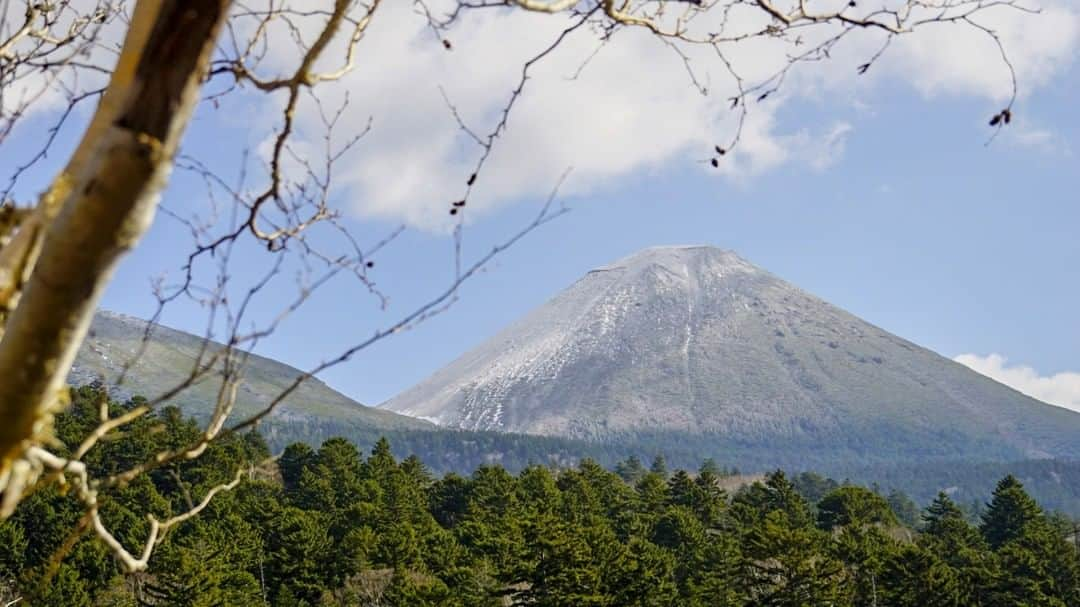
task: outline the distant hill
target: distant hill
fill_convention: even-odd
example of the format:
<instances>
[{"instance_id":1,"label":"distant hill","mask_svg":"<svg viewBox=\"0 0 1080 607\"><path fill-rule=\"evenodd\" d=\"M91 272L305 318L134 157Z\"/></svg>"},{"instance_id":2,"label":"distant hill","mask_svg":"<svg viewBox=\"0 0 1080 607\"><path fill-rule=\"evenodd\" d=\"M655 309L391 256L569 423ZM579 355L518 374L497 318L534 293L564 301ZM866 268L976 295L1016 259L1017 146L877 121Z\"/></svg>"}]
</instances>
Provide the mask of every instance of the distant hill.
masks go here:
<instances>
[{"instance_id":1,"label":"distant hill","mask_svg":"<svg viewBox=\"0 0 1080 607\"><path fill-rule=\"evenodd\" d=\"M145 352L135 363L122 385L115 385L124 365L136 354L146 332L147 322L133 317L100 311L94 318L89 335L78 354L68 381L76 386L97 381L109 386L113 394L122 399L136 395L155 398L176 385L192 370L204 344L203 339L192 334L159 325L153 327ZM345 428L356 427L374 431L434 429L433 425L425 421L362 405L315 379L307 380L277 408L267 424L270 432L280 432L283 425L299 427L333 421ZM234 419L260 410L302 373L298 369L264 357L251 355L239 392ZM212 411L220 384L220 376L213 375L170 400L188 414L200 418L207 418ZM211 343L208 349L221 348L220 344Z\"/></svg>"},{"instance_id":2,"label":"distant hill","mask_svg":"<svg viewBox=\"0 0 1080 607\"><path fill-rule=\"evenodd\" d=\"M723 465L754 473L781 466L793 472L809 470L866 483L878 482L886 491L898 487L924 503L938 491L949 490L962 504L985 496L996 480L1007 473L1016 473L1046 506L1080 516L1080 463L1045 460L1019 462L987 461L986 453L977 451L938 461L887 461L865 456L883 448L873 444L847 448L845 458L823 445L779 441L771 446L761 442L728 440L714 433L640 429L611 434L609 440L581 439L447 428L357 403L314 379L295 392L260 429L276 453L290 442L301 441L315 445L332 436L345 436L366 450L380 437L388 437L399 457L417 453L435 473L455 472L467 474L482 464L499 464L516 471L533 462L558 467L571 466L588 456L609 468L632 455L647 462L655 455L664 454L670 466L695 469L705 457L714 457ZM190 368L203 341L198 336L155 325L147 349L122 386L111 386L111 392L121 400L137 394L154 397L175 384ZM134 353L146 329L146 321L103 311L96 316L90 335L79 354L70 379L75 384L114 381L124 361ZM273 397L301 371L282 363L254 356L238 404L239 414L250 413ZM217 385L212 380L195 387L172 401L193 416L206 418L213 404Z\"/></svg>"},{"instance_id":3,"label":"distant hill","mask_svg":"<svg viewBox=\"0 0 1080 607\"><path fill-rule=\"evenodd\" d=\"M553 436L677 446L698 445L710 455L730 454L729 461L786 464L811 461L825 470L839 463L936 460L1004 460L1080 456L1080 414L1037 401L937 354L864 321L784 281L731 252L709 247L662 247L648 249L591 272L533 312L383 406L388 410L429 419L451 428L506 431Z\"/></svg>"}]
</instances>

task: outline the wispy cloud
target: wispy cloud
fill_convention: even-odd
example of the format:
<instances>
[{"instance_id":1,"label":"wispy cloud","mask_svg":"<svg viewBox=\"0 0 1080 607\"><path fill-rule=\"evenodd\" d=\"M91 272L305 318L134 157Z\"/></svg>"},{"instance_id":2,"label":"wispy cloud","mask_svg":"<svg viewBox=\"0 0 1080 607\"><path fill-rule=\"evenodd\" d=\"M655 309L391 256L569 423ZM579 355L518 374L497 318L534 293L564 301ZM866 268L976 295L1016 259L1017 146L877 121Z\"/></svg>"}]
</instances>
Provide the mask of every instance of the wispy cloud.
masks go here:
<instances>
[{"instance_id":1,"label":"wispy cloud","mask_svg":"<svg viewBox=\"0 0 1080 607\"><path fill-rule=\"evenodd\" d=\"M1050 129L1021 124L1019 128L1009 134L1009 139L1017 145L1039 151L1048 154L1056 154L1071 155L1071 149L1066 139L1059 134Z\"/></svg>"},{"instance_id":2,"label":"wispy cloud","mask_svg":"<svg viewBox=\"0 0 1080 607\"><path fill-rule=\"evenodd\" d=\"M839 122L832 127L820 140L818 145L814 147L815 152L812 157L808 159L810 166L817 171L823 171L837 163L843 157L848 137L854 128L849 122Z\"/></svg>"},{"instance_id":3,"label":"wispy cloud","mask_svg":"<svg viewBox=\"0 0 1080 607\"><path fill-rule=\"evenodd\" d=\"M787 127L777 117L806 100L848 100L832 106L854 113L849 101L886 83L901 83L925 95L964 95L1000 103L1010 92L1010 78L992 41L974 28L940 26L900 38L877 65L861 78L851 66L873 54L882 41L871 32L860 32L835 50L832 61L802 68L788 79L782 92L755 106L744 127L739 147L714 170L705 161L714 143L721 143L737 119L727 100L735 90L729 75L708 49L689 49L686 58L709 95L700 95L689 79L683 59L643 30L624 29L605 43L585 30L567 38L559 49L536 67L470 205L471 215L517 200L546 195L567 166L575 169L562 193L580 196L677 163L696 164L716 175L746 179L796 162L821 171L840 159L853 127L839 114L827 118L833 126L822 128ZM478 154L477 146L458 127L442 96L442 88L471 128L483 134L494 124L517 82L522 62L548 44L568 24L563 17L493 10L471 13L451 32L453 51L447 51L408 2L387 4L362 43L365 60L335 88L321 91L329 107L347 92L352 102L345 130L358 131L373 117L373 129L348 162L340 181L350 187L348 198L355 214L393 219L432 229L445 227L447 198L458 193ZM1041 15L1011 10L987 10L985 19L1006 44L1025 93L1053 81L1077 50L1080 12L1061 0L1045 0ZM771 74L787 61L786 47L768 42L732 47L730 58L749 82ZM300 112L301 120L314 120L315 112Z\"/></svg>"},{"instance_id":4,"label":"wispy cloud","mask_svg":"<svg viewBox=\"0 0 1080 607\"><path fill-rule=\"evenodd\" d=\"M1080 412L1080 372L1062 372L1047 376L1041 374L1032 367L1024 365L1010 365L1007 358L999 354L992 354L985 356L974 354L962 354L953 359L978 372L1028 395L1048 403L1075 410Z\"/></svg>"}]
</instances>

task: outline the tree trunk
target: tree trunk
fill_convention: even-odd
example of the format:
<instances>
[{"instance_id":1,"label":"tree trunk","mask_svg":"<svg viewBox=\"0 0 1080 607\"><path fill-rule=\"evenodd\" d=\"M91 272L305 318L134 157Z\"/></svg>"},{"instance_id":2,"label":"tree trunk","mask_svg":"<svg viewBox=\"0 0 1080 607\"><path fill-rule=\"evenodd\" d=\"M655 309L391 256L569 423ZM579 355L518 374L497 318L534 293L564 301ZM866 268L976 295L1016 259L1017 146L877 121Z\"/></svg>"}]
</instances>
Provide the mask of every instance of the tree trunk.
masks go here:
<instances>
[{"instance_id":1,"label":"tree trunk","mask_svg":"<svg viewBox=\"0 0 1080 607\"><path fill-rule=\"evenodd\" d=\"M171 168L177 145L195 107L218 32L226 18L231 0L142 0L136 5L116 68L91 123L68 164L45 193L35 211L0 254L0 276L8 281L7 316L0 342L0 477L5 479L13 464L29 445L47 440L70 366L86 334L100 298L120 257L133 247L151 223L160 193Z\"/></svg>"}]
</instances>

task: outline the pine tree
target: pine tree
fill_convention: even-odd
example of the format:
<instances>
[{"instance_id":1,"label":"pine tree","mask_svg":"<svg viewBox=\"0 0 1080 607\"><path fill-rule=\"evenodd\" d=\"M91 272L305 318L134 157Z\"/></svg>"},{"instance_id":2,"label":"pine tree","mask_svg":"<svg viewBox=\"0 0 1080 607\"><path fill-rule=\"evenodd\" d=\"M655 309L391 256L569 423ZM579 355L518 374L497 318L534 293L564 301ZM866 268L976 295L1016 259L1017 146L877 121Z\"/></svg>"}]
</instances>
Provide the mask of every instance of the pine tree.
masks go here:
<instances>
[{"instance_id":1,"label":"pine tree","mask_svg":"<svg viewBox=\"0 0 1080 607\"><path fill-rule=\"evenodd\" d=\"M658 516L667 505L669 498L668 487L662 476L653 472L648 472L637 484L635 488L637 494L640 513L650 518Z\"/></svg>"},{"instance_id":2,"label":"pine tree","mask_svg":"<svg viewBox=\"0 0 1080 607\"><path fill-rule=\"evenodd\" d=\"M377 481L381 481L393 471L397 469L397 463L394 457L388 440L384 437L380 437L373 447L370 455L364 465L365 469L365 475Z\"/></svg>"},{"instance_id":3,"label":"pine tree","mask_svg":"<svg viewBox=\"0 0 1080 607\"><path fill-rule=\"evenodd\" d=\"M717 463L716 460L710 457L703 460L698 470L698 476L709 475L713 477L719 477L724 475L723 471Z\"/></svg>"},{"instance_id":4,"label":"pine tree","mask_svg":"<svg viewBox=\"0 0 1080 607\"><path fill-rule=\"evenodd\" d=\"M155 557L153 578L144 588L148 601L143 601L144 605L156 607L215 607L227 605L256 604L262 600L257 580L247 571L238 568L228 559L227 548L210 546L205 540L196 540L191 546L167 546Z\"/></svg>"},{"instance_id":5,"label":"pine tree","mask_svg":"<svg viewBox=\"0 0 1080 607\"><path fill-rule=\"evenodd\" d=\"M313 464L316 458L315 454L311 447L303 443L292 443L285 449L278 461L278 467L281 474L284 487L286 491L294 491L298 488L302 472Z\"/></svg>"},{"instance_id":6,"label":"pine tree","mask_svg":"<svg viewBox=\"0 0 1080 607\"><path fill-rule=\"evenodd\" d=\"M604 604L604 598L600 593L600 570L595 564L583 529L563 523L556 523L536 539L536 543L529 547L536 563L517 598L525 604L546 607L598 606Z\"/></svg>"},{"instance_id":7,"label":"pine tree","mask_svg":"<svg viewBox=\"0 0 1080 607\"><path fill-rule=\"evenodd\" d=\"M648 472L640 460L636 455L631 455L629 458L616 464L615 469L616 474L626 482L632 484L636 483Z\"/></svg>"},{"instance_id":8,"label":"pine tree","mask_svg":"<svg viewBox=\"0 0 1080 607\"><path fill-rule=\"evenodd\" d=\"M848 485L841 487L827 494L817 505L818 523L821 528L828 531L841 527L875 525L893 525L897 522L887 501L876 493L861 487Z\"/></svg>"},{"instance_id":9,"label":"pine tree","mask_svg":"<svg viewBox=\"0 0 1080 607\"><path fill-rule=\"evenodd\" d=\"M810 605L848 605L851 589L843 563L828 555L824 548L825 537L822 532L806 524L793 524L787 512L782 509L773 509L751 527L745 535L742 549L744 574L741 580L749 604L765 607L804 607Z\"/></svg>"},{"instance_id":10,"label":"pine tree","mask_svg":"<svg viewBox=\"0 0 1080 607\"><path fill-rule=\"evenodd\" d=\"M934 552L917 545L906 545L889 555L878 579L878 604L896 607L958 607L984 604L971 600L971 595L965 591L964 584L957 571L941 560Z\"/></svg>"},{"instance_id":11,"label":"pine tree","mask_svg":"<svg viewBox=\"0 0 1080 607\"><path fill-rule=\"evenodd\" d=\"M610 604L629 607L672 607L683 605L675 580L676 559L667 551L644 539L635 536L629 539L626 548L627 561L625 567L619 572L619 576L613 576L614 596Z\"/></svg>"},{"instance_id":12,"label":"pine tree","mask_svg":"<svg viewBox=\"0 0 1080 607\"><path fill-rule=\"evenodd\" d=\"M923 521L922 530L925 534L942 538L953 531L959 523L967 524L964 513L946 493L940 491L931 504L927 507L922 516Z\"/></svg>"},{"instance_id":13,"label":"pine tree","mask_svg":"<svg viewBox=\"0 0 1080 607\"><path fill-rule=\"evenodd\" d=\"M919 508L913 500L904 492L897 490L893 490L887 497L888 504L893 513L898 521L910 528L914 528L918 525L920 516Z\"/></svg>"},{"instance_id":14,"label":"pine tree","mask_svg":"<svg viewBox=\"0 0 1080 607\"><path fill-rule=\"evenodd\" d=\"M988 605L992 603L990 587L998 573L998 562L978 530L969 523L963 510L944 493L940 493L923 513L923 531L916 543L943 563L955 577L960 605Z\"/></svg>"},{"instance_id":15,"label":"pine tree","mask_svg":"<svg viewBox=\"0 0 1080 607\"><path fill-rule=\"evenodd\" d=\"M0 580L16 579L25 567L26 552L29 546L29 541L23 527L14 521L0 521Z\"/></svg>"},{"instance_id":16,"label":"pine tree","mask_svg":"<svg viewBox=\"0 0 1080 607\"><path fill-rule=\"evenodd\" d=\"M456 474L450 473L434 483L429 494L430 507L433 515L439 524L448 528L456 526L465 516L468 506L468 499L470 484L468 480Z\"/></svg>"},{"instance_id":17,"label":"pine tree","mask_svg":"<svg viewBox=\"0 0 1080 607\"><path fill-rule=\"evenodd\" d=\"M1008 542L1020 537L1027 526L1043 518L1042 511L1034 500L1027 494L1019 480L1009 474L997 484L991 500L982 516L980 531L990 546L996 550Z\"/></svg>"},{"instance_id":18,"label":"pine tree","mask_svg":"<svg viewBox=\"0 0 1080 607\"><path fill-rule=\"evenodd\" d=\"M803 472L792 478L792 483L803 497L810 503L816 503L829 493L841 486L834 480L812 472Z\"/></svg>"},{"instance_id":19,"label":"pine tree","mask_svg":"<svg viewBox=\"0 0 1080 607\"><path fill-rule=\"evenodd\" d=\"M799 528L812 526L813 519L809 505L782 471L778 470L766 475L765 483L757 482L740 490L733 500L732 514L744 528L748 528L771 512L778 511L784 514L789 526Z\"/></svg>"},{"instance_id":20,"label":"pine tree","mask_svg":"<svg viewBox=\"0 0 1080 607\"><path fill-rule=\"evenodd\" d=\"M725 605L731 604L735 596L735 575L738 565L738 557L736 545L730 537L711 534L702 524L695 512L688 507L675 505L671 507L655 522L650 539L652 543L665 549L675 557L674 579L679 595L678 604L689 607Z\"/></svg>"},{"instance_id":21,"label":"pine tree","mask_svg":"<svg viewBox=\"0 0 1080 607\"><path fill-rule=\"evenodd\" d=\"M412 482L420 489L426 490L432 481L431 471L423 462L419 457L414 454L407 457L400 465L400 469L405 475Z\"/></svg>"},{"instance_id":22,"label":"pine tree","mask_svg":"<svg viewBox=\"0 0 1080 607\"><path fill-rule=\"evenodd\" d=\"M670 503L672 504L691 508L700 501L697 495L697 487L689 475L685 470L677 470L668 480L668 490Z\"/></svg>"},{"instance_id":23,"label":"pine tree","mask_svg":"<svg viewBox=\"0 0 1080 607\"><path fill-rule=\"evenodd\" d=\"M877 526L860 526L855 524L836 528L828 540L828 549L846 568L850 582L846 584L856 605L869 605L880 604L880 592L878 587L887 562L900 547L899 543L886 534L882 528Z\"/></svg>"},{"instance_id":24,"label":"pine tree","mask_svg":"<svg viewBox=\"0 0 1080 607\"><path fill-rule=\"evenodd\" d=\"M527 512L535 515L544 514L552 514L559 508L561 496L554 477L548 468L540 466L530 466L521 471L518 477L518 486L520 494L520 502Z\"/></svg>"},{"instance_id":25,"label":"pine tree","mask_svg":"<svg viewBox=\"0 0 1080 607\"><path fill-rule=\"evenodd\" d=\"M264 571L270 588L283 586L297 599L313 604L321 595L330 573L325 566L325 560L330 553L331 543L325 522L320 515L293 507L285 507L270 522L267 540L267 560Z\"/></svg>"},{"instance_id":26,"label":"pine tree","mask_svg":"<svg viewBox=\"0 0 1080 607\"><path fill-rule=\"evenodd\" d=\"M650 467L650 472L659 476L665 480L669 474L666 459L663 454L657 454L654 458Z\"/></svg>"},{"instance_id":27,"label":"pine tree","mask_svg":"<svg viewBox=\"0 0 1080 607\"><path fill-rule=\"evenodd\" d=\"M707 539L693 582L697 599L702 606L715 607L732 607L746 604L746 597L741 593L739 580L742 557L737 539L729 533L711 529L706 531Z\"/></svg>"},{"instance_id":28,"label":"pine tree","mask_svg":"<svg viewBox=\"0 0 1080 607\"><path fill-rule=\"evenodd\" d=\"M395 569L391 581L385 592L385 600L388 605L418 607L440 607L446 604L446 599L449 592L446 586L438 578L428 575L421 574L407 569Z\"/></svg>"},{"instance_id":29,"label":"pine tree","mask_svg":"<svg viewBox=\"0 0 1080 607\"><path fill-rule=\"evenodd\" d=\"M1057 528L1047 517L1039 516L1024 523L1018 533L997 549L996 555L1000 563L1000 571L993 584L995 597L1002 604L1029 605L1046 605L1056 607L1072 606L1080 603L1080 564L1075 548L1067 543L1061 529Z\"/></svg>"},{"instance_id":30,"label":"pine tree","mask_svg":"<svg viewBox=\"0 0 1080 607\"><path fill-rule=\"evenodd\" d=\"M710 528L721 526L721 519L727 508L728 493L720 485L720 476L715 472L716 466L707 466L703 464L697 477L694 481L696 488L695 496L697 501L693 506L703 524Z\"/></svg>"},{"instance_id":31,"label":"pine tree","mask_svg":"<svg viewBox=\"0 0 1080 607\"><path fill-rule=\"evenodd\" d=\"M92 603L92 598L86 587L85 581L81 579L76 568L66 564L61 564L49 584L39 589L40 593L33 598L32 604L47 607L90 607Z\"/></svg>"}]
</instances>

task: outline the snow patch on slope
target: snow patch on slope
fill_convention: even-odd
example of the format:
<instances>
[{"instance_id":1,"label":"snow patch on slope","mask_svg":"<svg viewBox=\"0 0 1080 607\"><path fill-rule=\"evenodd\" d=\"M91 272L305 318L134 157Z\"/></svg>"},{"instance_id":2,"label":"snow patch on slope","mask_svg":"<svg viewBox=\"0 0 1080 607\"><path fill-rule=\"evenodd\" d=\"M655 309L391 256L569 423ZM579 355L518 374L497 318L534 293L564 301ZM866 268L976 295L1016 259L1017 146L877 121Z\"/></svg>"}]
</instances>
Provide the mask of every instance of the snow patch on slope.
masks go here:
<instances>
[{"instance_id":1,"label":"snow patch on slope","mask_svg":"<svg viewBox=\"0 0 1080 607\"><path fill-rule=\"evenodd\" d=\"M590 272L548 303L456 361L426 381L382 405L388 409L426 419L437 419L444 424L468 429L491 430L507 429L507 407L512 405L519 385L541 385L557 378L564 369L589 359L612 360L623 355L633 360L636 353L628 351L628 342L622 334L632 316L646 330L663 330L668 320L655 303L656 299L686 302L684 359L689 366L689 348L693 333L694 301L699 297L697 281L691 277L704 263L717 281L727 274L758 272L757 268L731 252L705 246L651 247Z\"/></svg>"}]
</instances>

